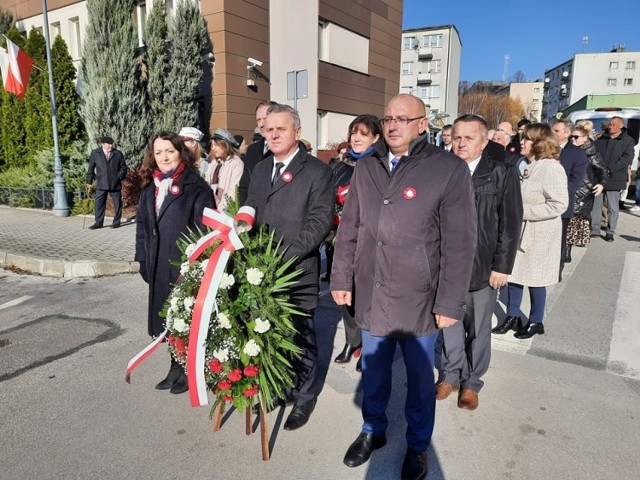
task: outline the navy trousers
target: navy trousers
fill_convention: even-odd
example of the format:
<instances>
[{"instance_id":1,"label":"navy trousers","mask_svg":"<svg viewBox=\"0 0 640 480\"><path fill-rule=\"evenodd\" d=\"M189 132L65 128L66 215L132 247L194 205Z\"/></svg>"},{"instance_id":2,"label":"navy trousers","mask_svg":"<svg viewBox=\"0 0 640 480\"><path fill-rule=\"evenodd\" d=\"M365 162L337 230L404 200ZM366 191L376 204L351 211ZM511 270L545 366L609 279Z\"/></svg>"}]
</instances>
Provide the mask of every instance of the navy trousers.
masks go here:
<instances>
[{"instance_id":1,"label":"navy trousers","mask_svg":"<svg viewBox=\"0 0 640 480\"><path fill-rule=\"evenodd\" d=\"M386 430L388 423L386 409L390 399L392 384L392 366L397 344L402 352L406 369L407 383L407 393L405 405L405 418L407 422L406 440L408 446L418 451L426 450L430 443L434 427L435 416L434 349L437 333L427 336L397 339L388 337L378 337L370 335L368 331L362 331L362 378L363 398L362 402L363 432L381 436Z\"/></svg>"}]
</instances>

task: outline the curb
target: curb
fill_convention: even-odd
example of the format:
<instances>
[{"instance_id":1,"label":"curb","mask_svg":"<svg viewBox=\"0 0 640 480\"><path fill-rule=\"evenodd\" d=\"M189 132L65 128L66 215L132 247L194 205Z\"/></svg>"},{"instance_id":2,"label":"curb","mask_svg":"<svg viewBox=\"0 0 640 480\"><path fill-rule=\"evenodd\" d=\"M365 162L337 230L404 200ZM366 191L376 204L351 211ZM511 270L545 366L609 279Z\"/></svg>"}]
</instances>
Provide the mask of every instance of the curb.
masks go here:
<instances>
[{"instance_id":1,"label":"curb","mask_svg":"<svg viewBox=\"0 0 640 480\"><path fill-rule=\"evenodd\" d=\"M0 268L16 268L27 272L44 276L68 279L107 276L139 272L139 263L134 261L129 262L123 261L114 261L114 262L90 260L84 261L72 261L44 259L6 252L0 250Z\"/></svg>"}]
</instances>

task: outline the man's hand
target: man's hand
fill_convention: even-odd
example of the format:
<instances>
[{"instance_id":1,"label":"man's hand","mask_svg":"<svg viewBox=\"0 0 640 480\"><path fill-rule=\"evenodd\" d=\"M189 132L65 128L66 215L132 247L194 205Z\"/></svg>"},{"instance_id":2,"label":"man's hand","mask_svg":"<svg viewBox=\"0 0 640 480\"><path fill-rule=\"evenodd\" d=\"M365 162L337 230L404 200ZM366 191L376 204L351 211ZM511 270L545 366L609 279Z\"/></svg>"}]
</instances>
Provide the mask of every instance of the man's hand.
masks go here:
<instances>
[{"instance_id":1,"label":"man's hand","mask_svg":"<svg viewBox=\"0 0 640 480\"><path fill-rule=\"evenodd\" d=\"M338 305L346 305L351 306L352 300L352 292L348 291L336 290L331 292L335 303Z\"/></svg>"},{"instance_id":2,"label":"man's hand","mask_svg":"<svg viewBox=\"0 0 640 480\"><path fill-rule=\"evenodd\" d=\"M441 329L449 327L453 325L457 322L457 320L452 318L437 314L435 315L436 323L438 328Z\"/></svg>"},{"instance_id":3,"label":"man's hand","mask_svg":"<svg viewBox=\"0 0 640 480\"><path fill-rule=\"evenodd\" d=\"M495 271L491 271L489 282L490 288L497 289L507 284L508 275Z\"/></svg>"},{"instance_id":4,"label":"man's hand","mask_svg":"<svg viewBox=\"0 0 640 480\"><path fill-rule=\"evenodd\" d=\"M601 194L604 188L602 184L598 184L594 186L592 192L593 192L595 196L597 196Z\"/></svg>"}]
</instances>

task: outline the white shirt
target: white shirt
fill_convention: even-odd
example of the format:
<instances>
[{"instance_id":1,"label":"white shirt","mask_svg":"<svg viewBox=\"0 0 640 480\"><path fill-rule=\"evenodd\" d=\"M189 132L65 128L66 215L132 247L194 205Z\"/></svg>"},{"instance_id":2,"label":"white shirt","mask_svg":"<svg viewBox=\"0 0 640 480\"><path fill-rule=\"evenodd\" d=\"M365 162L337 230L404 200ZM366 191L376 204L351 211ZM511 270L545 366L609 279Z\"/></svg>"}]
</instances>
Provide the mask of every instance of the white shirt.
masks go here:
<instances>
[{"instance_id":1,"label":"white shirt","mask_svg":"<svg viewBox=\"0 0 640 480\"><path fill-rule=\"evenodd\" d=\"M298 147L293 154L282 161L278 160L277 161L274 155L273 160L273 164L271 176L272 180L276 170L276 163L282 163L284 164L280 171L280 175L281 174L286 170L293 159L298 153L300 149Z\"/></svg>"},{"instance_id":2,"label":"white shirt","mask_svg":"<svg viewBox=\"0 0 640 480\"><path fill-rule=\"evenodd\" d=\"M481 159L481 156L469 163L468 162L469 171L470 169L470 174L473 175Z\"/></svg>"},{"instance_id":3,"label":"white shirt","mask_svg":"<svg viewBox=\"0 0 640 480\"><path fill-rule=\"evenodd\" d=\"M451 152L452 148L452 145L445 145L444 148L445 151L450 152Z\"/></svg>"},{"instance_id":4,"label":"white shirt","mask_svg":"<svg viewBox=\"0 0 640 480\"><path fill-rule=\"evenodd\" d=\"M389 170L391 171L393 167L392 166L391 162L394 158L398 158L396 159L400 160L400 158L406 155L408 155L408 151L407 151L400 155L394 155L390 150L388 153L388 160Z\"/></svg>"}]
</instances>

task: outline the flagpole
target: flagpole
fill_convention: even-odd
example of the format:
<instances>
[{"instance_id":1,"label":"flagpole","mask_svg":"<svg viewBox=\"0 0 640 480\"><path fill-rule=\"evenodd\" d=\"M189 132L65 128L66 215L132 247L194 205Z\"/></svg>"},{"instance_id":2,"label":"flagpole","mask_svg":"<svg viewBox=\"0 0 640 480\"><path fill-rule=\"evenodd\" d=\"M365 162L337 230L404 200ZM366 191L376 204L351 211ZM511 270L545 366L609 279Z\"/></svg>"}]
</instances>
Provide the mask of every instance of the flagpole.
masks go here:
<instances>
[{"instance_id":1,"label":"flagpole","mask_svg":"<svg viewBox=\"0 0 640 480\"><path fill-rule=\"evenodd\" d=\"M44 26L43 31L45 36L49 82L50 96L52 115L52 123L54 146L54 201L53 212L55 216L66 217L70 215L70 210L68 205L66 187L63 175L59 146L58 135L57 114L55 98L54 84L51 55L51 48L46 0L42 0Z\"/></svg>"}]
</instances>

